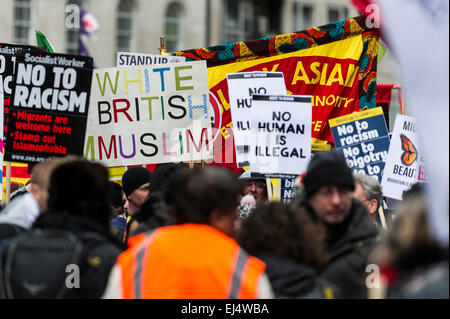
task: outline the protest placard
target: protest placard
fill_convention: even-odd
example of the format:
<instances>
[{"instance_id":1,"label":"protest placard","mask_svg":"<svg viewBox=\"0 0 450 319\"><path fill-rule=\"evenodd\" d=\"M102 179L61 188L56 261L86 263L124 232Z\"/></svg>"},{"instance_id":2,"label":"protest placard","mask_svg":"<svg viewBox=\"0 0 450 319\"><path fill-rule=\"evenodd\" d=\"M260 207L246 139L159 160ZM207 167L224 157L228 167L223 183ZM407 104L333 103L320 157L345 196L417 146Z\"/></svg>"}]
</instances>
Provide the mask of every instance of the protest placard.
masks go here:
<instances>
[{"instance_id":1,"label":"protest placard","mask_svg":"<svg viewBox=\"0 0 450 319\"><path fill-rule=\"evenodd\" d=\"M121 66L154 65L181 62L185 62L186 58L185 57L169 56L165 56L153 54L138 53L130 52L117 52L116 66Z\"/></svg>"},{"instance_id":2,"label":"protest placard","mask_svg":"<svg viewBox=\"0 0 450 319\"><path fill-rule=\"evenodd\" d=\"M383 191L383 195L387 197L399 200L403 199L403 191L410 189L412 185L419 181L419 175L421 181L426 181L425 171L418 138L416 123L415 119L409 116L403 115L397 115L392 133L391 140L381 184Z\"/></svg>"},{"instance_id":3,"label":"protest placard","mask_svg":"<svg viewBox=\"0 0 450 319\"><path fill-rule=\"evenodd\" d=\"M106 166L135 165L185 161L204 160L212 158L211 129L209 113L208 86L205 61L177 63L156 66L130 66L114 68L98 69L94 71L91 94L92 110L89 115L85 144L85 157L102 162Z\"/></svg>"},{"instance_id":4,"label":"protest placard","mask_svg":"<svg viewBox=\"0 0 450 319\"><path fill-rule=\"evenodd\" d=\"M335 144L336 149L341 150L346 158L347 165L351 168L354 173L364 174L375 177L380 183L387 156L390 142L389 134L381 106L368 110L354 113L329 120L331 130Z\"/></svg>"},{"instance_id":5,"label":"protest placard","mask_svg":"<svg viewBox=\"0 0 450 319\"><path fill-rule=\"evenodd\" d=\"M3 93L3 99L2 97L3 105L3 119L2 117L3 125L3 140L5 140L7 131L8 117L11 105L11 100L13 85L13 78L15 70L16 60L16 56L19 51L28 51L32 50L45 52L45 48L31 46L27 45L11 44L7 43L0 43L0 89Z\"/></svg>"},{"instance_id":6,"label":"protest placard","mask_svg":"<svg viewBox=\"0 0 450 319\"><path fill-rule=\"evenodd\" d=\"M251 126L253 127L256 138L251 140L250 149L250 168L251 172L266 174L277 174L298 175L302 173L306 170L306 166L311 156L311 134L312 100L311 96L277 95L269 95L253 94L252 97L253 112L250 118Z\"/></svg>"},{"instance_id":7,"label":"protest placard","mask_svg":"<svg viewBox=\"0 0 450 319\"><path fill-rule=\"evenodd\" d=\"M69 154L82 155L84 138L89 107L89 98L92 76L92 67L93 61L91 57L61 54L55 54L32 51L19 51L16 61L17 66L13 90L12 102L5 144L5 160L26 163L43 161L49 157L65 156Z\"/></svg>"},{"instance_id":8,"label":"protest placard","mask_svg":"<svg viewBox=\"0 0 450 319\"><path fill-rule=\"evenodd\" d=\"M286 95L286 88L283 73L279 72L243 72L237 73L227 74L228 91L230 102L230 107L233 126L234 140L235 145L237 166L239 167L248 166L250 158L249 151L249 140L253 137L251 133L252 128L250 118L255 111L252 105L251 95L256 94L281 95Z\"/></svg>"}]
</instances>

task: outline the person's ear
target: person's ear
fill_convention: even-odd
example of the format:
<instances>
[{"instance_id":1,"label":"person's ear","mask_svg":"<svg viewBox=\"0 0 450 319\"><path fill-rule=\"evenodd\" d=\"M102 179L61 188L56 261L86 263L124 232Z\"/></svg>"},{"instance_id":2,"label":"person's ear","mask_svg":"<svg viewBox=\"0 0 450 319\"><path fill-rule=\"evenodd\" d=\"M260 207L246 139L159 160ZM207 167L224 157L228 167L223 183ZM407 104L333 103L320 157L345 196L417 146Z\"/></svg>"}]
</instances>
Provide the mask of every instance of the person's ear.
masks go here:
<instances>
[{"instance_id":1,"label":"person's ear","mask_svg":"<svg viewBox=\"0 0 450 319\"><path fill-rule=\"evenodd\" d=\"M39 196L40 189L39 186L34 183L30 183L29 186L29 191L33 197L37 200L38 200Z\"/></svg>"},{"instance_id":2,"label":"person's ear","mask_svg":"<svg viewBox=\"0 0 450 319\"><path fill-rule=\"evenodd\" d=\"M369 202L368 209L369 207L369 213L372 215L377 213L377 209L378 203L376 199L371 199Z\"/></svg>"}]
</instances>

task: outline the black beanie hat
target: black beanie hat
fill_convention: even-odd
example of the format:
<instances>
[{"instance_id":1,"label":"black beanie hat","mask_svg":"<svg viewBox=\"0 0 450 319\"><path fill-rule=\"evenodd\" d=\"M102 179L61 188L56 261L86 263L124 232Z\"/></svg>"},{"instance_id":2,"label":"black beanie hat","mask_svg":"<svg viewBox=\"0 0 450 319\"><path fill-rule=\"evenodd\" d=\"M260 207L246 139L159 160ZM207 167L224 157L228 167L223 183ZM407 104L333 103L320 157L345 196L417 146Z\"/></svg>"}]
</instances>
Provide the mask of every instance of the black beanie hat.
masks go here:
<instances>
[{"instance_id":1,"label":"black beanie hat","mask_svg":"<svg viewBox=\"0 0 450 319\"><path fill-rule=\"evenodd\" d=\"M123 190L126 196L130 195L138 188L142 185L151 182L152 176L152 172L146 168L140 166L136 166L127 170L122 177L122 182Z\"/></svg>"},{"instance_id":2,"label":"black beanie hat","mask_svg":"<svg viewBox=\"0 0 450 319\"><path fill-rule=\"evenodd\" d=\"M315 154L310 161L305 175L304 182L305 194L307 198L310 198L320 187L328 185L338 185L347 186L350 190L354 191L354 183L351 169L347 165L344 157L342 153L338 151L323 151Z\"/></svg>"}]
</instances>

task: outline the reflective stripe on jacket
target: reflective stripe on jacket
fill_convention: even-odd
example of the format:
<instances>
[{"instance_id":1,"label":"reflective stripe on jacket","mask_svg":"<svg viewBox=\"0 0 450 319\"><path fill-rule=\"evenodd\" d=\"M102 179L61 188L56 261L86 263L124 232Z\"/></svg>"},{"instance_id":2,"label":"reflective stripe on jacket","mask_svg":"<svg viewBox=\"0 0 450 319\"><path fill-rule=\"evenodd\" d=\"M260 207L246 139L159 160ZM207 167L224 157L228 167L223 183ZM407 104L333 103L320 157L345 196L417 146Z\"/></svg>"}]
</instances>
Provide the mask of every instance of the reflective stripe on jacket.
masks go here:
<instances>
[{"instance_id":1,"label":"reflective stripe on jacket","mask_svg":"<svg viewBox=\"0 0 450 319\"><path fill-rule=\"evenodd\" d=\"M137 245L121 254L116 264L120 268L122 297L128 299L143 298L174 299L178 298L189 299L199 298L204 299L228 299L240 298L249 299L258 297L259 282L265 270L265 264L260 260L249 255L239 247L236 241L212 227L200 224L185 224L159 228L146 234L146 238Z\"/></svg>"}]
</instances>

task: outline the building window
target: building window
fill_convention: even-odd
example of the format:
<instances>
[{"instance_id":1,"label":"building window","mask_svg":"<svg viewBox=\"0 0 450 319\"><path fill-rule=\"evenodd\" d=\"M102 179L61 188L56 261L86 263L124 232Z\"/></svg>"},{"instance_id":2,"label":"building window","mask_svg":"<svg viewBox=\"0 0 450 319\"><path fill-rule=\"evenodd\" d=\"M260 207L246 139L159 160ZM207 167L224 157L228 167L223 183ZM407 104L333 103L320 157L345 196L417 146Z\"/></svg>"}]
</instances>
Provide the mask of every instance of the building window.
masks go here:
<instances>
[{"instance_id":1,"label":"building window","mask_svg":"<svg viewBox=\"0 0 450 319\"><path fill-rule=\"evenodd\" d=\"M234 42L250 40L256 37L255 32L255 10L253 1L247 0L226 0L225 5L224 32L224 42Z\"/></svg>"},{"instance_id":2,"label":"building window","mask_svg":"<svg viewBox=\"0 0 450 319\"><path fill-rule=\"evenodd\" d=\"M14 31L13 42L20 44L29 44L29 39L31 23L31 0L14 0Z\"/></svg>"},{"instance_id":3,"label":"building window","mask_svg":"<svg viewBox=\"0 0 450 319\"><path fill-rule=\"evenodd\" d=\"M168 52L172 51L181 50L183 45L182 43L183 17L183 9L179 3L173 2L168 6L166 11L165 32L165 48Z\"/></svg>"},{"instance_id":4,"label":"building window","mask_svg":"<svg viewBox=\"0 0 450 319\"><path fill-rule=\"evenodd\" d=\"M133 20L134 2L131 0L121 0L118 7L117 22L117 51L127 52L131 50L131 44L133 33Z\"/></svg>"},{"instance_id":5,"label":"building window","mask_svg":"<svg viewBox=\"0 0 450 319\"><path fill-rule=\"evenodd\" d=\"M308 4L298 3L294 3L294 29L295 31L299 31L307 29L313 27L313 6Z\"/></svg>"},{"instance_id":6,"label":"building window","mask_svg":"<svg viewBox=\"0 0 450 319\"><path fill-rule=\"evenodd\" d=\"M67 28L66 37L66 52L69 54L78 54L79 42L79 36L80 28L71 28ZM82 0L68 0L66 5L74 5L78 6L80 14L80 20L81 18L81 14ZM81 20L80 22L80 26L81 28Z\"/></svg>"},{"instance_id":7,"label":"building window","mask_svg":"<svg viewBox=\"0 0 450 319\"><path fill-rule=\"evenodd\" d=\"M328 10L328 21L329 23L338 21L343 20L348 18L348 11L347 7L329 7Z\"/></svg>"}]
</instances>

